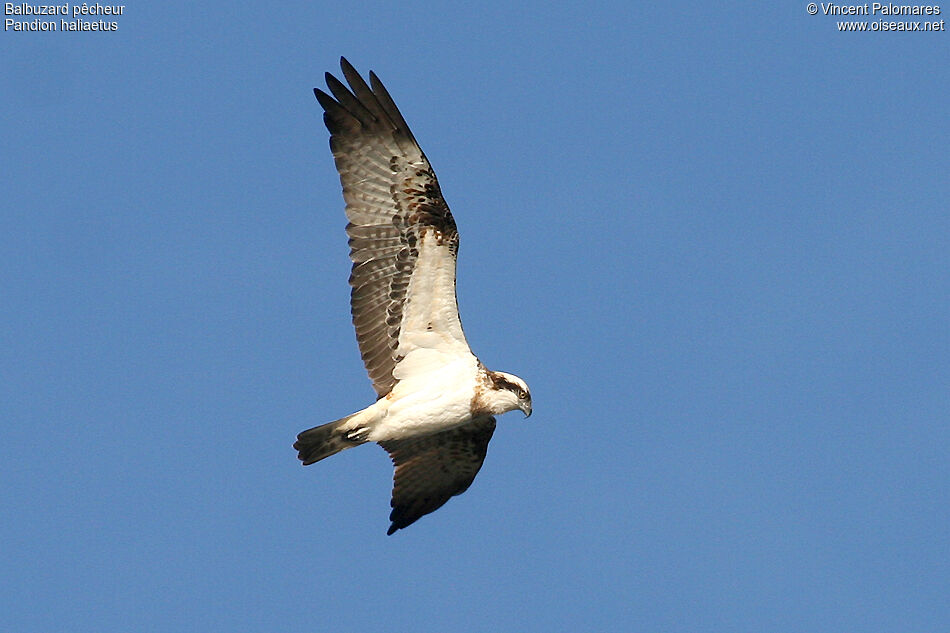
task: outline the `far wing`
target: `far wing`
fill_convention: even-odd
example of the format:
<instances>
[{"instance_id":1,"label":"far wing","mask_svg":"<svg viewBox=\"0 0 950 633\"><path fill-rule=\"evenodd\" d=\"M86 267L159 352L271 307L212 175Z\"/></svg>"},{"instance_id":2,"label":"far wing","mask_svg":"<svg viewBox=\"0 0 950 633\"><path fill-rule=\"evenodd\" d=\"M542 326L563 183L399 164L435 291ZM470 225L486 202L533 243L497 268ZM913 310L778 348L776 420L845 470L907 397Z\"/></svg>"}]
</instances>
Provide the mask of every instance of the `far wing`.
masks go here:
<instances>
[{"instance_id":1,"label":"far wing","mask_svg":"<svg viewBox=\"0 0 950 633\"><path fill-rule=\"evenodd\" d=\"M340 63L349 88L327 72L326 81L331 95L315 88L316 97L325 111L324 121L331 134L330 144L341 181L345 200L352 270L351 311L362 358L379 397L389 393L399 377L393 375L397 363L416 349L454 356L471 353L461 329L455 293L455 264L458 246L456 226L430 165L386 89L373 73L369 73L372 89L344 58ZM432 356L424 352L422 362L429 363Z\"/></svg>"},{"instance_id":2,"label":"far wing","mask_svg":"<svg viewBox=\"0 0 950 633\"><path fill-rule=\"evenodd\" d=\"M473 420L464 426L419 438L381 442L381 446L390 454L395 466L393 495L392 500L391 525L387 533L391 535L397 530L408 526L423 516L436 510L446 503L451 497L465 492L480 469L487 452L487 447L495 428L495 419L490 415Z\"/></svg>"}]
</instances>

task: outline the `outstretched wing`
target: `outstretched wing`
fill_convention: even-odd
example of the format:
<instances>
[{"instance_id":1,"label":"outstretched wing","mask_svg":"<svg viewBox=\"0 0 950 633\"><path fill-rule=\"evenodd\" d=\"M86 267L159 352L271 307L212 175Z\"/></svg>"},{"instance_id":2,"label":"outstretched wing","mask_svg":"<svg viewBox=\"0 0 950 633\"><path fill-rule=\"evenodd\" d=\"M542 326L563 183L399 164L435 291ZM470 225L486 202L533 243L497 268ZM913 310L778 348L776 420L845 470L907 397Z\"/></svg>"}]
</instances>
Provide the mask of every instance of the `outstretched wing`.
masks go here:
<instances>
[{"instance_id":1,"label":"outstretched wing","mask_svg":"<svg viewBox=\"0 0 950 633\"><path fill-rule=\"evenodd\" d=\"M423 437L383 442L379 443L390 455L395 467L389 535L443 506L451 497L465 492L480 469L486 455L487 447L495 428L495 419L491 416L485 416L476 419L466 425Z\"/></svg>"},{"instance_id":2,"label":"outstretched wing","mask_svg":"<svg viewBox=\"0 0 950 633\"><path fill-rule=\"evenodd\" d=\"M351 258L351 310L361 355L378 396L388 394L398 379L394 374L397 363L418 349L438 352L437 357L425 356L424 365L445 355L471 354L459 321L455 289L455 265L459 240L455 223L429 163L385 88L373 72L369 73L371 88L343 57L340 65L349 88L327 72L326 81L331 95L315 88L316 97L325 111L324 121L331 134L330 145L343 187Z\"/></svg>"}]
</instances>

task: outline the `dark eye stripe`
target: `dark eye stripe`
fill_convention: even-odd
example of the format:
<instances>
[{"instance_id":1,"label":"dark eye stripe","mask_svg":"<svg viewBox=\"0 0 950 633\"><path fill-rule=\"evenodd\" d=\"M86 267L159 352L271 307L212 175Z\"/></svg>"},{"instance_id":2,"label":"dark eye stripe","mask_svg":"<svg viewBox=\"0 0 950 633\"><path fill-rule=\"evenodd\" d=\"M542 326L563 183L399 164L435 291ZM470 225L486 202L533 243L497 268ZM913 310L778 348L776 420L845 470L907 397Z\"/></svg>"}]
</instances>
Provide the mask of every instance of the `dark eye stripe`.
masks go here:
<instances>
[{"instance_id":1,"label":"dark eye stripe","mask_svg":"<svg viewBox=\"0 0 950 633\"><path fill-rule=\"evenodd\" d=\"M525 395L524 397L528 397L528 392L522 386L512 382L500 375L492 373L491 376L492 381L496 389L503 389L511 391L520 398L523 391Z\"/></svg>"},{"instance_id":2,"label":"dark eye stripe","mask_svg":"<svg viewBox=\"0 0 950 633\"><path fill-rule=\"evenodd\" d=\"M506 389L512 391L516 393L523 391L521 386L506 380L503 380L501 384L500 383L500 388Z\"/></svg>"}]
</instances>

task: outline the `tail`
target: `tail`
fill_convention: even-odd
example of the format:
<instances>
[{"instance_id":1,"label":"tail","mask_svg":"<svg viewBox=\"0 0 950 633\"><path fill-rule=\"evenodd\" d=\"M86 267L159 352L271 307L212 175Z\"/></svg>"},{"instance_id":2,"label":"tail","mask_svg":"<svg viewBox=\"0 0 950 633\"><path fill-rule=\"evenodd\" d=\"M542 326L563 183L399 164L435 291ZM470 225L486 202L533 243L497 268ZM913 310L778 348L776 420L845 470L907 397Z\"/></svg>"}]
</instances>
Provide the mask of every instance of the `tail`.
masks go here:
<instances>
[{"instance_id":1,"label":"tail","mask_svg":"<svg viewBox=\"0 0 950 633\"><path fill-rule=\"evenodd\" d=\"M303 431L297 436L297 440L293 446L298 452L298 457L305 465L309 465L339 452L345 449L360 445L366 441L356 438L350 429L345 429L346 424L355 414Z\"/></svg>"}]
</instances>

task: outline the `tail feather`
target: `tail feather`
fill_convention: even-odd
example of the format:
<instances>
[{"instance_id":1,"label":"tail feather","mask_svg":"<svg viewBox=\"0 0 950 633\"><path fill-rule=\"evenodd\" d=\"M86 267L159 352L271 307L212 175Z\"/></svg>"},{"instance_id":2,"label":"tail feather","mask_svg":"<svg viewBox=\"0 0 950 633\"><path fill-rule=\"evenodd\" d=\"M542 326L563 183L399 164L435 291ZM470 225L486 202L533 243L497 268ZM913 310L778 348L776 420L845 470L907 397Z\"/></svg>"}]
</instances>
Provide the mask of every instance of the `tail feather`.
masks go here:
<instances>
[{"instance_id":1,"label":"tail feather","mask_svg":"<svg viewBox=\"0 0 950 633\"><path fill-rule=\"evenodd\" d=\"M297 440L293 446L298 452L298 458L307 466L348 448L362 444L363 440L351 439L345 427L353 415L303 431L297 436Z\"/></svg>"}]
</instances>

